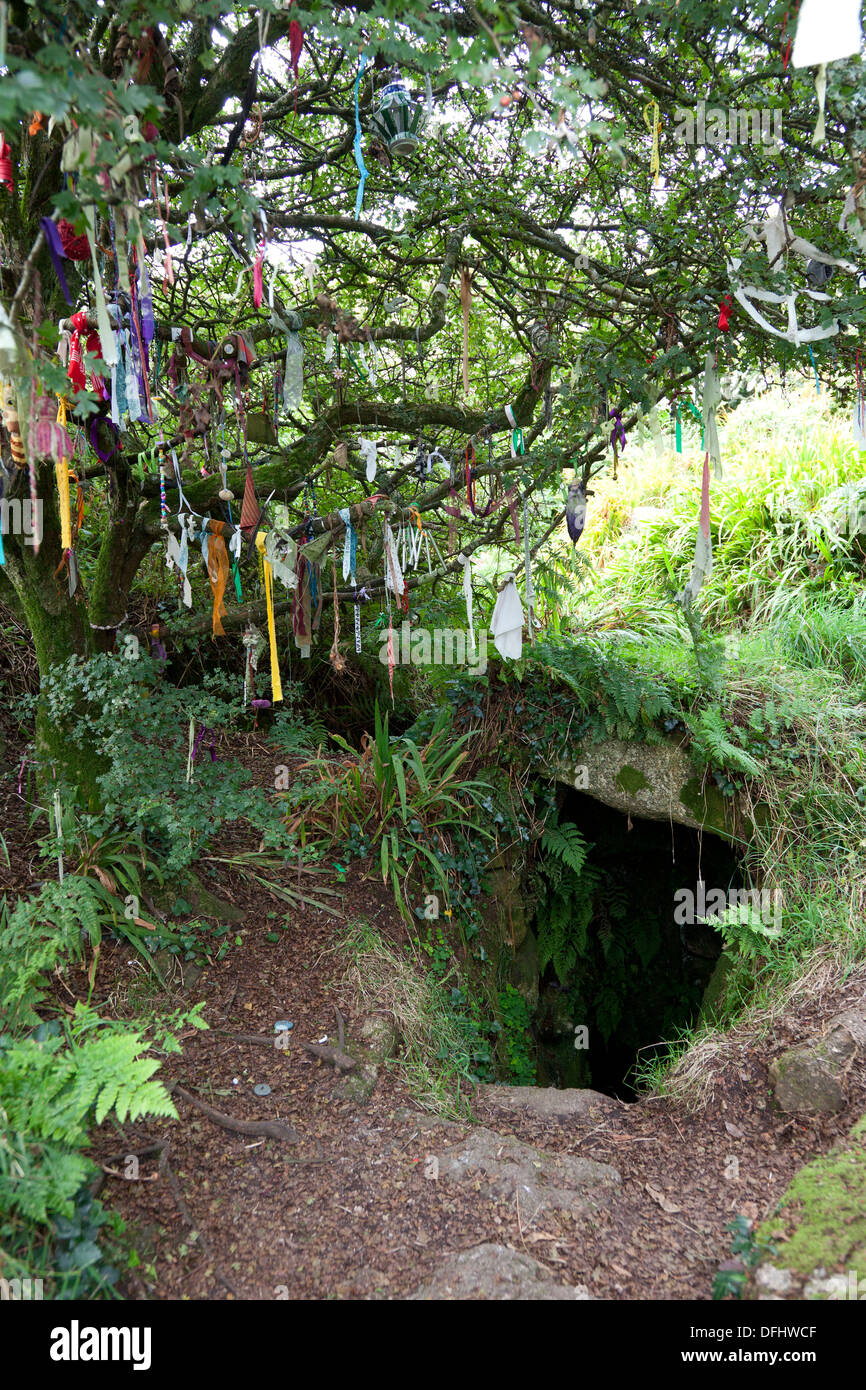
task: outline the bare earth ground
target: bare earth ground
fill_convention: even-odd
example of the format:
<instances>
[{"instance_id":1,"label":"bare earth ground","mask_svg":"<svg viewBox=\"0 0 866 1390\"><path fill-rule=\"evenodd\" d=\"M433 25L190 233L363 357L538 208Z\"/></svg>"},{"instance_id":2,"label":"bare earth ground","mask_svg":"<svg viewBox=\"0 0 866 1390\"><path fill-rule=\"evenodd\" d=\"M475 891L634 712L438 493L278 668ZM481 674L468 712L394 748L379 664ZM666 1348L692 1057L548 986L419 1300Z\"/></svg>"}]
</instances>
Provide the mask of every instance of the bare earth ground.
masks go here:
<instances>
[{"instance_id":1,"label":"bare earth ground","mask_svg":"<svg viewBox=\"0 0 866 1390\"><path fill-rule=\"evenodd\" d=\"M592 1206L540 1211L483 1196L480 1181L429 1177L427 1159L472 1129L444 1130L419 1108L396 1071L386 1069L366 1107L335 1098L335 1068L302 1051L299 1041L335 1040L335 1004L344 1012L349 1040L361 1019L341 982L346 960L331 951L341 922L363 914L396 944L405 940L404 927L381 882L354 869L348 877L340 921L308 907L274 943L265 940L274 923L264 914L280 905L230 871L215 889L243 909L242 946L151 1003L165 1008L204 999L209 1032L185 1034L183 1055L167 1057L160 1074L233 1118L288 1121L298 1134L298 1144L231 1133L176 1096L179 1119L102 1127L93 1137L92 1157L106 1167L100 1200L123 1217L142 1264L126 1275L122 1291L131 1299L401 1299L419 1287L446 1255L488 1242L509 1245L547 1266L558 1282L584 1286L599 1299L708 1300L715 1270L731 1255L727 1225L738 1212L757 1222L767 1217L797 1169L846 1133L866 1108L862 1082L841 1114L805 1123L774 1112L766 1072L772 1056L815 1031L821 1021L862 996L862 980L816 1003L808 999L774 1036L732 1051L705 1107L695 1115L671 1100L647 1099L631 1106L617 1102L599 1118L560 1122L492 1111L480 1097L472 1105L477 1121L546 1151L602 1161L618 1169L623 1183ZM0 781L0 819L10 850L11 868L0 865L0 891L17 892L45 874L26 829L26 812L17 794L17 768ZM128 945L104 943L92 1003L107 1015L131 1015L146 983ZM294 1021L293 1042L286 1053L235 1035L270 1035L277 1018ZM81 972L57 983L59 1000L87 997ZM123 1178L124 1156L153 1147L162 1151L141 1155L138 1181ZM236 827L219 852L255 845ZM739 1178L724 1177L733 1156L739 1160ZM253 1093L260 1082L272 1088L265 1098Z\"/></svg>"}]
</instances>

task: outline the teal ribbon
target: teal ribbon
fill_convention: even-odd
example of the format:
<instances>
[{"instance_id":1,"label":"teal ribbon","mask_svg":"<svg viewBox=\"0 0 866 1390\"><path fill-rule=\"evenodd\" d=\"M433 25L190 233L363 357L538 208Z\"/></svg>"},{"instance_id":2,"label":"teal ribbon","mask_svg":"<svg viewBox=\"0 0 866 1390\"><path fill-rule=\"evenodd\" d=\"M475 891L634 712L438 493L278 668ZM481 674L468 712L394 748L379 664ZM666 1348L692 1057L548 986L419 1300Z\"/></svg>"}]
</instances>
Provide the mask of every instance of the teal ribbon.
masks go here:
<instances>
[{"instance_id":1,"label":"teal ribbon","mask_svg":"<svg viewBox=\"0 0 866 1390\"><path fill-rule=\"evenodd\" d=\"M368 374L346 344L345 350L348 357L351 362L363 379L367 379Z\"/></svg>"},{"instance_id":2,"label":"teal ribbon","mask_svg":"<svg viewBox=\"0 0 866 1390\"><path fill-rule=\"evenodd\" d=\"M359 92L361 79L368 60L366 54L362 54L354 88L355 122L354 155L360 178L356 198L354 215L356 222L359 218L362 206L365 183L369 174L364 161L361 140L362 134L359 110Z\"/></svg>"},{"instance_id":3,"label":"teal ribbon","mask_svg":"<svg viewBox=\"0 0 866 1390\"><path fill-rule=\"evenodd\" d=\"M700 424L702 428L701 443L701 451L703 452L704 448L705 426L701 412L690 398L686 398L686 403L693 415Z\"/></svg>"},{"instance_id":4,"label":"teal ribbon","mask_svg":"<svg viewBox=\"0 0 866 1390\"><path fill-rule=\"evenodd\" d=\"M816 385L816 393L820 395L820 382L818 374L813 351L810 344L808 345L808 351L815 375Z\"/></svg>"}]
</instances>

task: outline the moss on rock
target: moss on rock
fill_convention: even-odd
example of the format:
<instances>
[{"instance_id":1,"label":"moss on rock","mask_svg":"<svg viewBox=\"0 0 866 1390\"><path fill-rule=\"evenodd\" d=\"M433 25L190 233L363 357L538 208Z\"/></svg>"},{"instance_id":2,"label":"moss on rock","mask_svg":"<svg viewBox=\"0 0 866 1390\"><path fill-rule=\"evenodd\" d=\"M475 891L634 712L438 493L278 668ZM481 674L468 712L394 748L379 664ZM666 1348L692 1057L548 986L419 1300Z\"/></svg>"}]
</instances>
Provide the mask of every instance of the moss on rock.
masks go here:
<instances>
[{"instance_id":1,"label":"moss on rock","mask_svg":"<svg viewBox=\"0 0 866 1390\"><path fill-rule=\"evenodd\" d=\"M616 784L627 794L633 795L642 790L649 788L651 784L645 775L638 769L625 763L621 768L616 777Z\"/></svg>"},{"instance_id":2,"label":"moss on rock","mask_svg":"<svg viewBox=\"0 0 866 1390\"><path fill-rule=\"evenodd\" d=\"M852 1129L845 1148L809 1163L796 1174L780 1202L777 1214L767 1220L757 1232L757 1240L775 1246L774 1265L807 1274L820 1268L828 1272L844 1272L848 1269L866 1271L866 1120L866 1116Z\"/></svg>"},{"instance_id":3,"label":"moss on rock","mask_svg":"<svg viewBox=\"0 0 866 1390\"><path fill-rule=\"evenodd\" d=\"M731 827L731 804L715 785L704 782L699 776L694 776L681 787L679 793L680 801L703 828L728 839L733 839Z\"/></svg>"}]
</instances>

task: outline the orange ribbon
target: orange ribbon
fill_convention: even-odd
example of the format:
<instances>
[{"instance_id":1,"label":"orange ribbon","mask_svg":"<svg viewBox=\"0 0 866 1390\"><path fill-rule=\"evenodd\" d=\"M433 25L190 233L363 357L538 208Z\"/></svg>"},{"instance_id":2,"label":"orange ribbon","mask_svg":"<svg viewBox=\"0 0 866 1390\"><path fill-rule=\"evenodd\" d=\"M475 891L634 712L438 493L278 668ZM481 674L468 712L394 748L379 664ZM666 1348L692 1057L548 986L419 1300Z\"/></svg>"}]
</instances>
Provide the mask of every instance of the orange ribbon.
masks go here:
<instances>
[{"instance_id":1,"label":"orange ribbon","mask_svg":"<svg viewBox=\"0 0 866 1390\"><path fill-rule=\"evenodd\" d=\"M229 571L228 553L222 535L213 533L209 535L207 555L208 574L214 596L212 632L212 636L224 635L224 629L221 620L226 611L223 599L227 583Z\"/></svg>"}]
</instances>

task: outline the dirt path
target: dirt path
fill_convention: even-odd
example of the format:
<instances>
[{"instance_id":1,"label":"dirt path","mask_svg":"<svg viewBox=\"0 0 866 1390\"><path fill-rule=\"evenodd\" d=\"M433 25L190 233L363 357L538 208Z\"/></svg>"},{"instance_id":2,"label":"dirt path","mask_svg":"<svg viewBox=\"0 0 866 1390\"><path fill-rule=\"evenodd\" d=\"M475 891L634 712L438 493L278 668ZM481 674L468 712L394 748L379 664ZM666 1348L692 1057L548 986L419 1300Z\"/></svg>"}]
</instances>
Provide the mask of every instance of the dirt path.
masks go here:
<instances>
[{"instance_id":1,"label":"dirt path","mask_svg":"<svg viewBox=\"0 0 866 1390\"><path fill-rule=\"evenodd\" d=\"M482 1092L472 1109L483 1126L553 1155L574 1155L613 1166L622 1178L617 1187L591 1191L570 1210L538 1205L530 1198L491 1196L483 1174L431 1177L431 1161L474 1133L471 1124L446 1128L419 1109L402 1083L386 1070L366 1107L334 1096L340 1080L333 1067L303 1052L299 1042L335 1038L334 1004L345 1014L350 1039L359 1021L340 984L344 964L333 954L334 920L309 909L275 946L248 915L243 946L203 974L188 997L204 998L211 1031L187 1037L182 1057L168 1059L161 1074L233 1117L286 1120L298 1133L297 1145L230 1133L179 1099L179 1120L126 1126L122 1147L131 1154L156 1142L168 1145L164 1155L141 1159L139 1181L107 1176L101 1198L126 1219L143 1265L129 1277L126 1293L137 1298L403 1298L418 1287L448 1254L489 1242L508 1245L544 1264L562 1284L585 1285L593 1298L710 1299L714 1272L731 1254L727 1225L738 1212L759 1221L769 1213L797 1168L844 1133L857 1116L856 1109L811 1125L779 1119L770 1109L765 1055L746 1051L729 1066L707 1107L695 1116L670 1101L607 1102L602 1113L563 1122L493 1107ZM399 920L376 886L353 884L354 908L365 903L369 918L399 935ZM288 1051L232 1037L271 1034L277 1018L295 1023ZM117 1168L118 1135L103 1127L94 1155ZM265 1098L252 1090L263 1083L272 1089Z\"/></svg>"},{"instance_id":2,"label":"dirt path","mask_svg":"<svg viewBox=\"0 0 866 1390\"><path fill-rule=\"evenodd\" d=\"M202 999L209 1032L188 1031L182 1055L167 1057L160 1076L233 1118L283 1122L296 1131L298 1143L229 1132L178 1094L179 1119L100 1128L91 1155L106 1168L100 1199L123 1218L140 1263L124 1277L123 1291L130 1299L404 1298L429 1279L447 1255L492 1243L532 1256L561 1284L583 1286L594 1299L710 1300L714 1273L731 1253L727 1225L738 1213L759 1222L771 1212L797 1168L841 1138L866 1107L862 1087L851 1089L855 1103L837 1115L807 1123L778 1116L771 1103L767 1075L769 1057L815 1030L817 1004L808 998L779 1034L731 1053L707 1104L697 1115L668 1100L649 1099L633 1105L606 1100L598 1112L561 1121L493 1105L484 1090L472 1100L474 1123L448 1128L420 1109L397 1072L385 1068L367 1105L340 1098L340 1075L304 1050L300 1042L335 1041L335 1005L345 1016L350 1043L363 1021L343 982L346 960L332 948L341 922L363 915L395 945L405 940L405 928L381 883L350 872L340 921L308 907L272 942L274 900L228 871L214 887L242 908L243 921L229 933L243 939L224 959L177 983L170 1001L156 991L121 943L103 946L92 1002L106 1016L134 1017L140 1007L177 1007ZM22 891L42 869L30 843L14 777L5 776L0 788L12 864L0 873L0 891ZM534 1195L533 1179L567 1156L613 1166L621 1181L580 1187L565 1204ZM464 1139L507 1166L499 1183L471 1165L457 1176L454 1155ZM277 1019L294 1023L287 1051L239 1037L271 1036ZM508 1159L523 1154L523 1178L508 1185ZM848 1003L843 992L819 1002L824 1017ZM141 1154L137 1178L124 1177L126 1155ZM86 997L86 980L70 974L66 986ZM527 1157L511 1140L540 1151Z\"/></svg>"}]
</instances>

